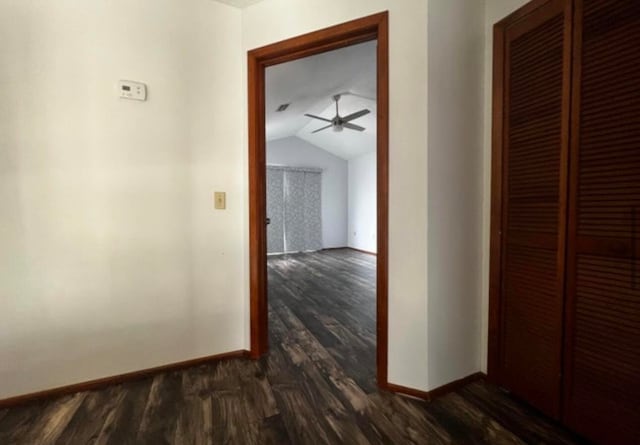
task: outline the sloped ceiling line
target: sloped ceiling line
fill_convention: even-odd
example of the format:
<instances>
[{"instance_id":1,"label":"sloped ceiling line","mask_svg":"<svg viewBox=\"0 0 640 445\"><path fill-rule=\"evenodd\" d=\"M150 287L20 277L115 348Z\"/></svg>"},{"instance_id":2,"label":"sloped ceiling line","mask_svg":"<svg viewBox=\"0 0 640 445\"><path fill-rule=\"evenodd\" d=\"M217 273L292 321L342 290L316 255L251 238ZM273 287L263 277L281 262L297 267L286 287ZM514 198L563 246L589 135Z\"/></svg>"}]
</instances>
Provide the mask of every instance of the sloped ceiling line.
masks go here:
<instances>
[{"instance_id":1,"label":"sloped ceiling line","mask_svg":"<svg viewBox=\"0 0 640 445\"><path fill-rule=\"evenodd\" d=\"M266 74L266 135L268 141L295 136L344 159L351 159L376 149L376 42L372 41L309 57L268 68ZM303 116L308 113L331 119L335 116L334 94L344 93L340 101L340 115L345 116L365 108L372 112L358 119L354 123L367 129L363 132L348 130L338 133L328 130L313 134L312 132L322 126L322 122ZM279 106L286 103L291 104L283 113L275 111Z\"/></svg>"}]
</instances>

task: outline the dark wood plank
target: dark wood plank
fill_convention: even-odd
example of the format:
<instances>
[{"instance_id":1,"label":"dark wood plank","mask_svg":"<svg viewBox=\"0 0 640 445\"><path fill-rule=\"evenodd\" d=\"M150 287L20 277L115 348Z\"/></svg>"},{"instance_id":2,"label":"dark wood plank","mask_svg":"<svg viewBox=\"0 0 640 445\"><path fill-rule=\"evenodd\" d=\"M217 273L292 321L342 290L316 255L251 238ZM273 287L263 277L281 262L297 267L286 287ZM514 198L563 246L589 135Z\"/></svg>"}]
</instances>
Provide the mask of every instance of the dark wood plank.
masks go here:
<instances>
[{"instance_id":1,"label":"dark wood plank","mask_svg":"<svg viewBox=\"0 0 640 445\"><path fill-rule=\"evenodd\" d=\"M137 437L138 443L150 443L157 444L172 443L175 434L177 423L177 418L175 410L175 406L181 406L184 401L182 396L181 379L180 373L173 372L160 375L154 378L149 393L138 432Z\"/></svg>"},{"instance_id":2,"label":"dark wood plank","mask_svg":"<svg viewBox=\"0 0 640 445\"><path fill-rule=\"evenodd\" d=\"M319 345L313 345L314 350L321 348L339 364L358 384L366 392L376 392L375 367L375 257L360 255L354 258L349 251L329 251L331 252L311 255L292 255L270 259L269 275L272 292L272 299L277 302L272 308L289 322L289 327L305 327L312 332ZM287 278L287 271L293 269L295 275L314 276L313 280L298 280L294 282ZM277 343L277 339L272 337L272 344ZM293 322L291 315L300 321Z\"/></svg>"},{"instance_id":3,"label":"dark wood plank","mask_svg":"<svg viewBox=\"0 0 640 445\"><path fill-rule=\"evenodd\" d=\"M429 406L429 411L438 419L443 423L451 426L450 430L454 436L456 443L496 443L503 444L520 445L524 443L516 436L511 432L505 429L497 422L485 413L459 395L454 393L436 400Z\"/></svg>"},{"instance_id":4,"label":"dark wood plank","mask_svg":"<svg viewBox=\"0 0 640 445\"><path fill-rule=\"evenodd\" d=\"M506 429L518 436L526 443L551 443L560 445L565 444L583 443L576 436L556 427L552 422L531 408L510 398L507 394L495 387L481 382L474 382L457 392L468 401L474 404L482 411L494 419ZM525 418L528 422L522 422Z\"/></svg>"},{"instance_id":5,"label":"dark wood plank","mask_svg":"<svg viewBox=\"0 0 640 445\"><path fill-rule=\"evenodd\" d=\"M61 435L86 397L86 393L77 393L77 394L60 398L48 405L29 427L29 430L24 439L24 444L31 444L36 443L44 445L50 444L54 444Z\"/></svg>"},{"instance_id":6,"label":"dark wood plank","mask_svg":"<svg viewBox=\"0 0 640 445\"><path fill-rule=\"evenodd\" d=\"M306 395L303 390L293 385L280 385L274 388L275 395L283 414L283 421L290 437L293 443L307 443L326 444L339 443L335 434L328 426L322 415L322 410L316 409Z\"/></svg>"},{"instance_id":7,"label":"dark wood plank","mask_svg":"<svg viewBox=\"0 0 640 445\"><path fill-rule=\"evenodd\" d=\"M65 429L58 439L58 443L63 444L80 444L93 443L98 437L105 423L106 415L112 411L118 403L120 396L123 391L122 386L115 386L102 391L92 391L87 393L86 397Z\"/></svg>"},{"instance_id":8,"label":"dark wood plank","mask_svg":"<svg viewBox=\"0 0 640 445\"><path fill-rule=\"evenodd\" d=\"M399 397L390 393L379 393L370 396L372 403L367 413L367 421L372 422L380 432L384 434L383 443L406 443L411 444L428 442L435 445L452 443L451 436L443 426L438 423L426 409L428 403L410 398Z\"/></svg>"},{"instance_id":9,"label":"dark wood plank","mask_svg":"<svg viewBox=\"0 0 640 445\"><path fill-rule=\"evenodd\" d=\"M117 444L134 444L136 438L153 379L146 379L140 381L122 385L122 390L115 398L114 408L105 416L105 421L95 442L96 445Z\"/></svg>"},{"instance_id":10,"label":"dark wood plank","mask_svg":"<svg viewBox=\"0 0 640 445\"><path fill-rule=\"evenodd\" d=\"M281 415L277 415L266 419L260 426L258 433L258 443L268 445L288 445L292 443L290 439Z\"/></svg>"},{"instance_id":11,"label":"dark wood plank","mask_svg":"<svg viewBox=\"0 0 640 445\"><path fill-rule=\"evenodd\" d=\"M178 418L173 443L180 444L209 445L213 443L213 409L211 396L213 392L210 366L201 366L182 372L182 393L184 402Z\"/></svg>"},{"instance_id":12,"label":"dark wood plank","mask_svg":"<svg viewBox=\"0 0 640 445\"><path fill-rule=\"evenodd\" d=\"M32 429L36 421L45 409L51 402L37 402L30 405L23 406L7 409L4 416L0 420L0 443L5 444L5 443L14 444L26 443L25 439Z\"/></svg>"}]
</instances>

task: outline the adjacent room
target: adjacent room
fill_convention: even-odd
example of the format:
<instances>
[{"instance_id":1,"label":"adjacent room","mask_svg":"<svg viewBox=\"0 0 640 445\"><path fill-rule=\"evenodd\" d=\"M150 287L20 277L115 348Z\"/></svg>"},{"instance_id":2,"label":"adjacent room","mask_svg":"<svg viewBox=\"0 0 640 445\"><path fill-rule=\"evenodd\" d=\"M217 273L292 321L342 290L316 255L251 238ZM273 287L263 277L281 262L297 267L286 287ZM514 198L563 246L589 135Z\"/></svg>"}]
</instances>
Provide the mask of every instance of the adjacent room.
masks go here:
<instances>
[{"instance_id":1,"label":"adjacent room","mask_svg":"<svg viewBox=\"0 0 640 445\"><path fill-rule=\"evenodd\" d=\"M265 74L266 114L266 176L268 297L270 310L270 355L282 353L287 346L279 325L292 319L307 331L318 351L333 357L344 373L370 392L376 388L376 191L376 127L377 115L376 40L268 67Z\"/></svg>"},{"instance_id":2,"label":"adjacent room","mask_svg":"<svg viewBox=\"0 0 640 445\"><path fill-rule=\"evenodd\" d=\"M554 444L639 445L640 441L640 79L640 0L0 0L0 445L240 444L314 445L365 444Z\"/></svg>"}]
</instances>

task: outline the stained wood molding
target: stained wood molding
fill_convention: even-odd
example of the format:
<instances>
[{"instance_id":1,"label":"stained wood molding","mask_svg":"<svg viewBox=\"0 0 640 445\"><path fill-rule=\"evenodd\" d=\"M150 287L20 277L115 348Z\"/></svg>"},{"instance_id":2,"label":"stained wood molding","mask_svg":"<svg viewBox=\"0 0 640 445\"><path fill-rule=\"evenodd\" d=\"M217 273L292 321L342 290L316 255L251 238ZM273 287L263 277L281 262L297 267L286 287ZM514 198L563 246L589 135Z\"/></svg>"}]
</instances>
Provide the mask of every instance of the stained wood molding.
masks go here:
<instances>
[{"instance_id":1,"label":"stained wood molding","mask_svg":"<svg viewBox=\"0 0 640 445\"><path fill-rule=\"evenodd\" d=\"M470 375L433 389L429 391L430 400L434 399L455 391L473 382L478 380L482 380L486 379L487 375L481 372L477 372Z\"/></svg>"},{"instance_id":2,"label":"stained wood molding","mask_svg":"<svg viewBox=\"0 0 640 445\"><path fill-rule=\"evenodd\" d=\"M429 391L424 391L396 384L388 383L387 388L390 391L428 401L430 401L455 391L477 380L486 380L487 376L483 372L478 372L465 377L433 389Z\"/></svg>"},{"instance_id":3,"label":"stained wood molding","mask_svg":"<svg viewBox=\"0 0 640 445\"><path fill-rule=\"evenodd\" d=\"M193 359L141 370L93 380L36 392L0 400L0 409L6 408L75 393L80 392L98 389L127 382L151 377L163 373L181 370L187 368L216 362L229 359L248 357L250 353L246 350L239 350L230 352Z\"/></svg>"},{"instance_id":4,"label":"stained wood molding","mask_svg":"<svg viewBox=\"0 0 640 445\"><path fill-rule=\"evenodd\" d=\"M306 34L249 51L247 63L248 77L248 108L249 208L250 282L250 353L252 358L256 359L268 352L267 249L265 222L266 218L266 147L265 124L265 71L266 67L377 39L377 250L377 338L377 379L380 387L385 389L387 382L388 350L388 192L389 100L389 59L388 12L383 12Z\"/></svg>"},{"instance_id":5,"label":"stained wood molding","mask_svg":"<svg viewBox=\"0 0 640 445\"><path fill-rule=\"evenodd\" d=\"M428 401L430 398L429 392L391 383L387 383L386 389L389 391L408 396Z\"/></svg>"}]
</instances>

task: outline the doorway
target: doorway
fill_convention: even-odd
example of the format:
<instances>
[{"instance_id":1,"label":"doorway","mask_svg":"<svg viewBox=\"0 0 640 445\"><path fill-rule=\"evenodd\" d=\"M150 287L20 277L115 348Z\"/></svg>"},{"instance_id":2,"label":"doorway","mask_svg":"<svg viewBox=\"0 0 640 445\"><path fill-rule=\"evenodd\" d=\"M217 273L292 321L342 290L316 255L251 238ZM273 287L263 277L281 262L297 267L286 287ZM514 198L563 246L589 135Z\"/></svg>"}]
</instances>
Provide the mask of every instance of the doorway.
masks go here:
<instances>
[{"instance_id":1,"label":"doorway","mask_svg":"<svg viewBox=\"0 0 640 445\"><path fill-rule=\"evenodd\" d=\"M387 376L388 334L388 141L389 134L388 115L388 13L384 12L311 33L253 50L248 53L249 145L250 257L251 356L256 359L268 352L267 246L267 199L265 73L267 67L373 40L377 41L376 87L377 107L376 125L377 129L376 149L377 221L376 304L376 366L378 387L388 388Z\"/></svg>"}]
</instances>

